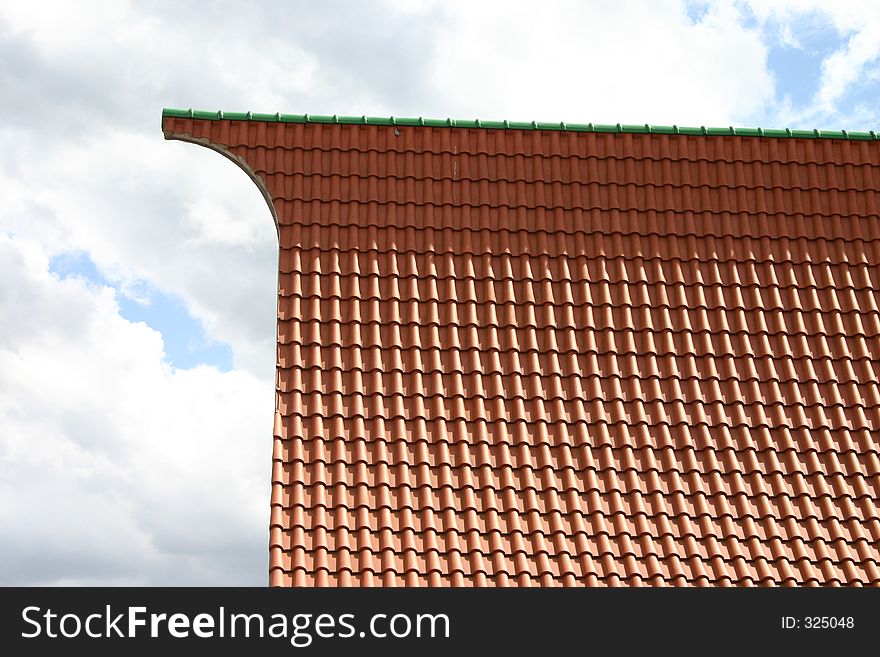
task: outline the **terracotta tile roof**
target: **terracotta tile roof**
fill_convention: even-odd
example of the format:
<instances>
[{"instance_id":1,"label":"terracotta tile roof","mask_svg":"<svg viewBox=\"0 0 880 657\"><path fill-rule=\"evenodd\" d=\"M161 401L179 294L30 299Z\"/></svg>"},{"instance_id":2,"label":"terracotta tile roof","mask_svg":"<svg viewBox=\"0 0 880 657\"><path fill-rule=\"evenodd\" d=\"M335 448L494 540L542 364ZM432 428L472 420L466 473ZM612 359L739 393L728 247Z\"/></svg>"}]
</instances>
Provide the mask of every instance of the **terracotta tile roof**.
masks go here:
<instances>
[{"instance_id":1,"label":"terracotta tile roof","mask_svg":"<svg viewBox=\"0 0 880 657\"><path fill-rule=\"evenodd\" d=\"M163 121L165 137L202 142L238 161L262 187L276 214L280 236L276 412L272 485L270 582L274 585L450 585L454 586L880 584L880 201L880 144L865 137L808 133L784 139L705 131L707 135L510 128L295 119L233 115L233 119L168 112Z\"/></svg>"}]
</instances>

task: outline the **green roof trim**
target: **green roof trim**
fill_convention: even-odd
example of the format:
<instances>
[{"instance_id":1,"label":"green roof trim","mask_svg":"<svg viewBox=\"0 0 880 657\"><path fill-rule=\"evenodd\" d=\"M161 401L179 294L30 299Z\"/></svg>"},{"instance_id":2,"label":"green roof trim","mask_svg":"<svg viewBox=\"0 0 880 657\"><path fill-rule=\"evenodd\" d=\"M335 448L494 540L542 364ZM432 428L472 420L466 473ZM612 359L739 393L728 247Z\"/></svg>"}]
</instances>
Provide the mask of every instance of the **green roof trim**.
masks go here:
<instances>
[{"instance_id":1,"label":"green roof trim","mask_svg":"<svg viewBox=\"0 0 880 657\"><path fill-rule=\"evenodd\" d=\"M556 131L610 133L651 134L672 134L706 136L742 136L784 138L837 139L880 141L880 133L837 130L776 129L731 127L690 127L673 125L568 123L474 120L386 117L353 116L240 112L230 112L164 108L161 117L186 118L202 120L234 120L279 123L371 125L378 126L413 126Z\"/></svg>"}]
</instances>

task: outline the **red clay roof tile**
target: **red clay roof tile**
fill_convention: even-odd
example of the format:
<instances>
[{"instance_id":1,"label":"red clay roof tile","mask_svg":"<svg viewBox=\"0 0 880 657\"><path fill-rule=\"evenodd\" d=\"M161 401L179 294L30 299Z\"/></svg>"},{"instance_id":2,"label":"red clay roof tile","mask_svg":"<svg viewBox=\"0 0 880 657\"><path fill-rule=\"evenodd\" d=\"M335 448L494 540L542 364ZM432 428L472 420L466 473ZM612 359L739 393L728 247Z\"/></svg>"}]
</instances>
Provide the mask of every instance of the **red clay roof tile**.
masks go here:
<instances>
[{"instance_id":1,"label":"red clay roof tile","mask_svg":"<svg viewBox=\"0 0 880 657\"><path fill-rule=\"evenodd\" d=\"M270 198L279 230L277 388L270 527L270 584L302 586L880 585L880 293L880 149L876 141L586 132L207 119L171 114L162 121L165 136L214 146L248 169Z\"/></svg>"}]
</instances>

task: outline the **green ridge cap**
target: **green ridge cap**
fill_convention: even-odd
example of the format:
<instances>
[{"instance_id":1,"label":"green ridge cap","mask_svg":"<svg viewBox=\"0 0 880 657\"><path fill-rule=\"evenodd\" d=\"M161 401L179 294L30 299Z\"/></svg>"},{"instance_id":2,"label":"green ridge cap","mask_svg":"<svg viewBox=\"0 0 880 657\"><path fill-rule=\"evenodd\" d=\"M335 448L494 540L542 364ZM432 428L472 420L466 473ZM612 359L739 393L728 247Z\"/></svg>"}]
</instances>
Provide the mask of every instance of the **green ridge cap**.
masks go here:
<instances>
[{"instance_id":1,"label":"green ridge cap","mask_svg":"<svg viewBox=\"0 0 880 657\"><path fill-rule=\"evenodd\" d=\"M200 120L231 120L282 123L303 123L390 126L413 126L554 131L643 134L675 134L697 136L746 136L788 138L869 140L873 141L880 140L880 134L874 131L864 132L822 130L745 128L741 127L696 127L641 124L595 124L508 121L488 120L470 120L392 117L381 117L268 113L210 111L201 110L164 108L161 117L188 118Z\"/></svg>"}]
</instances>

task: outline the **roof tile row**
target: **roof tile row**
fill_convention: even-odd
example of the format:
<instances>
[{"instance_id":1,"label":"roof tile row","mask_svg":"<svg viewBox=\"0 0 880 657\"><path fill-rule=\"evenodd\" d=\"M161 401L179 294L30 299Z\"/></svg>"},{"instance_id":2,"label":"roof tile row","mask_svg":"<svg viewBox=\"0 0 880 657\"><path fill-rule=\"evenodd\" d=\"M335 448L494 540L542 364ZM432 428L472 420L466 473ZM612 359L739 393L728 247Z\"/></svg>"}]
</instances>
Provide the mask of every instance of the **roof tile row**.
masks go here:
<instances>
[{"instance_id":1,"label":"roof tile row","mask_svg":"<svg viewBox=\"0 0 880 657\"><path fill-rule=\"evenodd\" d=\"M203 138L252 158L261 148L292 150L328 151L337 150L345 153L338 166L345 169L360 152L376 151L383 158L405 152L427 153L480 154L505 158L521 155L531 158L547 158L555 155L605 159L624 158L663 160L708 161L712 164L738 162L752 166L772 162L869 165L880 166L880 155L875 143L867 141L793 139L780 140L731 136L706 139L702 136L615 134L585 134L572 132L511 130L485 130L468 128L386 127L348 125L280 124L227 120L212 121L167 117L163 121L163 130L168 135L187 135ZM643 176L645 171L637 169L633 172Z\"/></svg>"}]
</instances>

